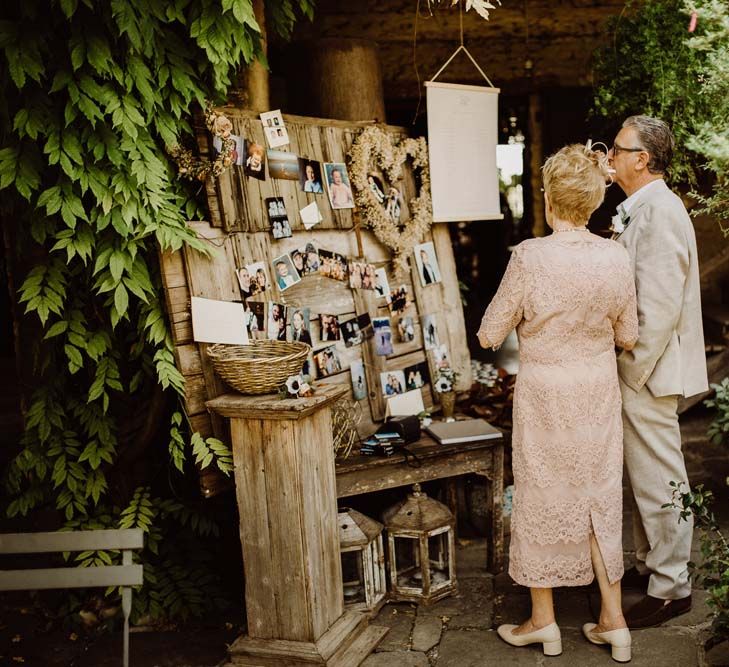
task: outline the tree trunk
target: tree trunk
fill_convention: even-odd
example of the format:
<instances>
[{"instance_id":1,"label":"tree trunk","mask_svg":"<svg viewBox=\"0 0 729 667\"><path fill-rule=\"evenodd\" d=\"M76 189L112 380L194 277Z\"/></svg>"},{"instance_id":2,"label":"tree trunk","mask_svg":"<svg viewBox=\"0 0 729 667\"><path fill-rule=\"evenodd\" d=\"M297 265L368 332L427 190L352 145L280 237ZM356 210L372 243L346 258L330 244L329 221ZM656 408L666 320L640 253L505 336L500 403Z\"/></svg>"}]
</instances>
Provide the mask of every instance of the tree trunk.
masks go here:
<instances>
[{"instance_id":1,"label":"tree trunk","mask_svg":"<svg viewBox=\"0 0 729 667\"><path fill-rule=\"evenodd\" d=\"M532 232L535 237L540 237L546 235L547 231L542 183L541 169L544 157L542 111L542 101L540 92L534 92L529 95L528 129L530 164L530 177L533 221Z\"/></svg>"},{"instance_id":2,"label":"tree trunk","mask_svg":"<svg viewBox=\"0 0 729 667\"><path fill-rule=\"evenodd\" d=\"M242 68L239 72L235 83L228 96L230 102L239 107L257 112L264 112L270 110L269 70L257 59L249 65ZM267 55L267 46L268 42L266 28L264 5L264 0L253 0L253 8L255 17L261 29L261 44L263 53Z\"/></svg>"}]
</instances>

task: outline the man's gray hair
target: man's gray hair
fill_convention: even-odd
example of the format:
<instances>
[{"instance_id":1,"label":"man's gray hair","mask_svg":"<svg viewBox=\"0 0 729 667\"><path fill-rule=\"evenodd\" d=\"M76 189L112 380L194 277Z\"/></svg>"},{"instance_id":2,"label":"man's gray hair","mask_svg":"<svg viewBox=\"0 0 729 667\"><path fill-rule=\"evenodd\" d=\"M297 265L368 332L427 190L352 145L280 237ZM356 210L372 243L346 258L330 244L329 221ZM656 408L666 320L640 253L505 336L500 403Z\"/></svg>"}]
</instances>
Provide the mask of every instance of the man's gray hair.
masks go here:
<instances>
[{"instance_id":1,"label":"man's gray hair","mask_svg":"<svg viewBox=\"0 0 729 667\"><path fill-rule=\"evenodd\" d=\"M675 145L674 137L668 124L659 119L644 115L635 115L627 118L623 123L622 128L633 127L637 130L638 137L642 146L649 154L648 171L654 174L661 174L666 172L671 162Z\"/></svg>"}]
</instances>

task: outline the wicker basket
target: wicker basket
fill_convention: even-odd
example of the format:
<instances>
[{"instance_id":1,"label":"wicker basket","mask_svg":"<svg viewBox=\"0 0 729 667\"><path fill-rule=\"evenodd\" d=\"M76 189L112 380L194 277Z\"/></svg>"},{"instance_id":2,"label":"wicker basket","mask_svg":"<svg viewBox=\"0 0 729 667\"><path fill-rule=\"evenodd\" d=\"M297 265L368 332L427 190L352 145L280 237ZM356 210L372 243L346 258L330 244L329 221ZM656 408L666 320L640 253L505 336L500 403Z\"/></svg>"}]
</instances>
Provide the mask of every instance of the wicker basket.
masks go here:
<instances>
[{"instance_id":1,"label":"wicker basket","mask_svg":"<svg viewBox=\"0 0 729 667\"><path fill-rule=\"evenodd\" d=\"M233 345L217 344L207 349L207 353L218 375L229 385L241 393L250 395L272 393L278 390L290 376L299 374L311 349L310 345L300 342L290 342L266 340L256 340L247 345Z\"/></svg>"}]
</instances>

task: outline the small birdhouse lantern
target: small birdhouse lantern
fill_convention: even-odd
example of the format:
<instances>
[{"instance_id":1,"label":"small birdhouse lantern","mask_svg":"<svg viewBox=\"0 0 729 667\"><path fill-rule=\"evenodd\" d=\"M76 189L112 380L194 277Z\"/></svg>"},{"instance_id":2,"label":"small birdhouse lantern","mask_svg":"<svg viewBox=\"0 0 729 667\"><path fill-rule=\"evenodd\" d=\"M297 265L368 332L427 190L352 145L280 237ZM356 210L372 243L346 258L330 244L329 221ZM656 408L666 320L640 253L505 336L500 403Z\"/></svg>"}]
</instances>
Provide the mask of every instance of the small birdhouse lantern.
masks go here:
<instances>
[{"instance_id":1,"label":"small birdhouse lantern","mask_svg":"<svg viewBox=\"0 0 729 667\"><path fill-rule=\"evenodd\" d=\"M429 604L457 591L455 568L455 518L445 505L428 497L416 483L406 500L388 509L384 514L384 521L388 536L388 548L391 598L396 600L420 602Z\"/></svg>"},{"instance_id":2,"label":"small birdhouse lantern","mask_svg":"<svg viewBox=\"0 0 729 667\"><path fill-rule=\"evenodd\" d=\"M338 522L343 581L344 603L347 609L372 611L378 609L383 605L386 591L386 578L384 549L382 533L384 525L350 508L344 508L338 514Z\"/></svg>"}]
</instances>

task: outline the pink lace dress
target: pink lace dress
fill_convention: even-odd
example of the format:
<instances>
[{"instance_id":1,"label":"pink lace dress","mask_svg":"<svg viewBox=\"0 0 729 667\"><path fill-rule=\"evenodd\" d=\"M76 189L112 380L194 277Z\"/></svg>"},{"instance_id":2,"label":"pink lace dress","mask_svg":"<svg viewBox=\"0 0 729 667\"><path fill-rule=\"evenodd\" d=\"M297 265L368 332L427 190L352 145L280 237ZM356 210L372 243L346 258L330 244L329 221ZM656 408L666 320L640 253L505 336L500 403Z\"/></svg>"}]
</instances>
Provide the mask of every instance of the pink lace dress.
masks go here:
<instances>
[{"instance_id":1,"label":"pink lace dress","mask_svg":"<svg viewBox=\"0 0 729 667\"><path fill-rule=\"evenodd\" d=\"M531 587L581 586L593 580L589 541L591 531L596 535L611 583L623 577L622 529L622 434L621 401L614 345L630 349L638 338L638 324L634 279L627 252L618 243L584 232L572 231L523 242L514 251L498 291L485 313L477 336L484 347L497 347L516 325L519 340L520 366L515 389L513 415L513 467L515 486L512 515L509 573L517 583Z\"/></svg>"}]
</instances>

